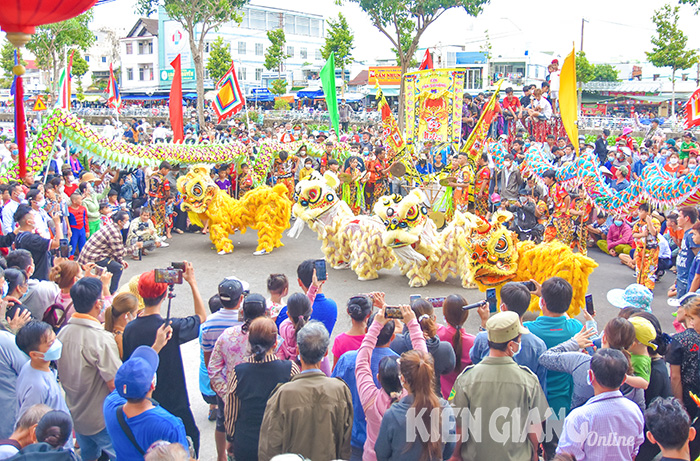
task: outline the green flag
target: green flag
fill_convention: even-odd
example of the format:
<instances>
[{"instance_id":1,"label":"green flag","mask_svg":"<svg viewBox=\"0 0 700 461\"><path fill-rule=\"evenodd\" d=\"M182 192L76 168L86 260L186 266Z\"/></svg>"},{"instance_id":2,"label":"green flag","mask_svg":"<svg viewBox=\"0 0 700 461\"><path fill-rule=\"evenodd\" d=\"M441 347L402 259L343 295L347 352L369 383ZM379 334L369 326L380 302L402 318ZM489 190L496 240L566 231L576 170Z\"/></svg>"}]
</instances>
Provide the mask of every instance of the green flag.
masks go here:
<instances>
[{"instance_id":1,"label":"green flag","mask_svg":"<svg viewBox=\"0 0 700 461\"><path fill-rule=\"evenodd\" d=\"M322 85L329 114L331 123L335 130L337 135L340 135L339 126L339 117L337 99L335 81L335 74L334 53L332 52L329 57L320 74Z\"/></svg>"}]
</instances>

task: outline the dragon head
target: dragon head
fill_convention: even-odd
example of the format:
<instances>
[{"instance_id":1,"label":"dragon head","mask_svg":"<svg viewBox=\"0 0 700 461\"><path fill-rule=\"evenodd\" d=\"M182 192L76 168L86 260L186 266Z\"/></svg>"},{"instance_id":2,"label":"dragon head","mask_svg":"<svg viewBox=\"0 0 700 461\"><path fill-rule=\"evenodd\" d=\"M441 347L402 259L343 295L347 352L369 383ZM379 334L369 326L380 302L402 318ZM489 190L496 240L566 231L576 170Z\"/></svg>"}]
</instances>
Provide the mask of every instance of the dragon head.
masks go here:
<instances>
[{"instance_id":1,"label":"dragon head","mask_svg":"<svg viewBox=\"0 0 700 461\"><path fill-rule=\"evenodd\" d=\"M341 202L335 191L336 187L340 184L340 180L333 172L327 171L322 178L318 173L313 173L311 178L300 181L296 187L298 198L292 209L294 215L299 218L308 223L317 219L322 215Z\"/></svg>"},{"instance_id":2,"label":"dragon head","mask_svg":"<svg viewBox=\"0 0 700 461\"><path fill-rule=\"evenodd\" d=\"M428 221L428 209L425 204L426 200L420 190L415 189L405 197L397 194L381 197L374 206L374 212L383 222L386 228L383 234L383 240L385 245L391 248L399 248L415 244L420 240Z\"/></svg>"},{"instance_id":3,"label":"dragon head","mask_svg":"<svg viewBox=\"0 0 700 461\"><path fill-rule=\"evenodd\" d=\"M497 211L492 218L491 223L479 217L476 229L470 236L469 242L462 242L472 247L472 253L467 262L477 284L488 288L500 285L514 278L517 270L518 254L515 243L514 234L502 224L514 217L509 211Z\"/></svg>"},{"instance_id":4,"label":"dragon head","mask_svg":"<svg viewBox=\"0 0 700 461\"><path fill-rule=\"evenodd\" d=\"M211 178L209 172L209 167L205 166L193 166L185 176L178 178L177 183L177 188L183 197L182 207L183 211L200 214L205 213L210 203L220 189Z\"/></svg>"}]
</instances>

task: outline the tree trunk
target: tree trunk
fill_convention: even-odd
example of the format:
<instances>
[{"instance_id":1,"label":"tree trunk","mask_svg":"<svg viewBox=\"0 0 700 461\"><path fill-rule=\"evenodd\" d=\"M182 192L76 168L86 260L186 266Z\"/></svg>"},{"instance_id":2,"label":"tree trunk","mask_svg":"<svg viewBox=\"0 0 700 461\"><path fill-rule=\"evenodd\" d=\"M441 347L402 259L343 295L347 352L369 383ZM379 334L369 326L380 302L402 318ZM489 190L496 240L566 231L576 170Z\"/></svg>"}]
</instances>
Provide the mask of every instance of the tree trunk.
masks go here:
<instances>
[{"instance_id":1,"label":"tree trunk","mask_svg":"<svg viewBox=\"0 0 700 461\"><path fill-rule=\"evenodd\" d=\"M404 119L405 107L404 95L405 87L404 75L407 71L408 63L406 59L410 59L410 57L403 60L406 62L401 63L401 78L399 98L398 103L398 126L400 131L403 132L405 127Z\"/></svg>"},{"instance_id":2,"label":"tree trunk","mask_svg":"<svg viewBox=\"0 0 700 461\"><path fill-rule=\"evenodd\" d=\"M672 90L671 111L671 117L674 118L674 124L675 122L675 74L676 70L674 67L672 70Z\"/></svg>"},{"instance_id":3,"label":"tree trunk","mask_svg":"<svg viewBox=\"0 0 700 461\"><path fill-rule=\"evenodd\" d=\"M197 99L197 116L200 132L204 129L204 78L203 53L203 48L202 43L198 44L195 39L195 28L194 24L190 25L188 24L186 28L189 36L190 49L195 68L195 72ZM200 37L199 41L203 42L203 37Z\"/></svg>"}]
</instances>

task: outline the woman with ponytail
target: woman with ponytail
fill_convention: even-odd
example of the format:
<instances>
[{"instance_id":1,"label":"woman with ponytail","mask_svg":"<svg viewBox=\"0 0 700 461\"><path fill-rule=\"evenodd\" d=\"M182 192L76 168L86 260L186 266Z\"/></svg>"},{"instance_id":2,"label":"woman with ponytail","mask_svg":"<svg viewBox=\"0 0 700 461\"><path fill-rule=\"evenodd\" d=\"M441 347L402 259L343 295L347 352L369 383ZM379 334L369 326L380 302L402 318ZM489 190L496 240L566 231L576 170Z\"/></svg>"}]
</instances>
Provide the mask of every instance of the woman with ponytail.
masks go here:
<instances>
[{"instance_id":1,"label":"woman with ponytail","mask_svg":"<svg viewBox=\"0 0 700 461\"><path fill-rule=\"evenodd\" d=\"M242 308L244 320L243 324L235 325L224 330L216 341L207 368L210 379L211 388L223 399L226 394L226 384L230 379L230 374L235 366L245 360L248 356L248 330L253 320L266 315L266 300L261 294L251 293L245 297Z\"/></svg>"},{"instance_id":2,"label":"woman with ponytail","mask_svg":"<svg viewBox=\"0 0 700 461\"><path fill-rule=\"evenodd\" d=\"M72 300L70 294L70 289L75 283L79 279L83 276L83 272L80 266L76 261L65 260L51 268L49 275L49 279L58 285L60 292L54 302L63 306L66 317L66 322L69 320L74 312ZM37 316L40 320L43 316L43 311L41 316Z\"/></svg>"},{"instance_id":3,"label":"woman with ponytail","mask_svg":"<svg viewBox=\"0 0 700 461\"><path fill-rule=\"evenodd\" d=\"M413 302L411 307L421 327L426 343L428 351L433 357L435 377L434 383L437 395L443 397L440 383L441 376L451 373L455 370L456 362L455 352L450 343L441 341L437 334L437 325L433 307L429 302L421 298ZM391 343L391 347L397 354L401 354L414 348L410 336L410 332L405 328L403 334L399 336Z\"/></svg>"},{"instance_id":4,"label":"woman with ponytail","mask_svg":"<svg viewBox=\"0 0 700 461\"><path fill-rule=\"evenodd\" d=\"M288 317L280 324L279 330L279 334L283 341L276 352L279 359L286 360L292 360L299 364L297 356L297 347L296 334L310 319L313 311L312 306L312 302L307 295L300 293L295 293L287 298L287 313ZM329 377L331 373L330 363L327 356L321 361L321 370Z\"/></svg>"},{"instance_id":5,"label":"woman with ponytail","mask_svg":"<svg viewBox=\"0 0 700 461\"><path fill-rule=\"evenodd\" d=\"M277 330L275 322L270 318L260 317L253 320L246 329L251 355L243 362L233 367L229 377L225 407L225 420L226 434L232 442L234 458L238 460L257 460L260 429L267 401L273 390L280 384L288 382L293 376L299 373L299 369L295 363L288 360L279 360L275 354L277 343Z\"/></svg>"},{"instance_id":6,"label":"woman with ponytail","mask_svg":"<svg viewBox=\"0 0 700 461\"><path fill-rule=\"evenodd\" d=\"M596 332L592 329L585 330L585 327L572 338L548 350L540 356L539 363L547 369L571 374L573 378L573 390L571 404L572 410L586 403L594 394L593 386L588 383L588 372L590 368L591 355L579 352L583 349L591 347L593 343L590 339ZM620 390L624 396L639 405L643 412L645 407L643 390L648 386L648 381L633 375L633 371L628 350L636 340L635 329L632 323L625 318L615 317L608 322L601 337L601 348L610 348L620 350L626 356L629 363L628 375Z\"/></svg>"},{"instance_id":7,"label":"woman with ponytail","mask_svg":"<svg viewBox=\"0 0 700 461\"><path fill-rule=\"evenodd\" d=\"M463 327L469 315L469 310L465 310L461 308L469 303L460 295L450 295L445 300L443 306L443 313L447 326L442 325L438 325L437 335L443 343L450 343L454 351L455 355L455 366L454 370L447 374L441 376L440 380L442 396L449 396L457 377L467 366L472 364L469 352L474 344L475 336L467 333Z\"/></svg>"},{"instance_id":8,"label":"woman with ponytail","mask_svg":"<svg viewBox=\"0 0 700 461\"><path fill-rule=\"evenodd\" d=\"M138 298L130 292L125 292L117 295L113 300L111 305L106 308L104 316L105 318L104 329L113 334L118 347L120 357L123 357L123 333L127 324L137 316L138 304Z\"/></svg>"},{"instance_id":9,"label":"woman with ponytail","mask_svg":"<svg viewBox=\"0 0 700 461\"><path fill-rule=\"evenodd\" d=\"M345 352L359 349L361 343L365 335L367 325L367 321L372 311L373 301L371 297L367 295L359 295L349 298L347 305L347 312L350 317L352 325L350 329L347 333L342 333L335 338L331 351L333 355L333 367L334 369L339 359Z\"/></svg>"},{"instance_id":10,"label":"woman with ponytail","mask_svg":"<svg viewBox=\"0 0 700 461\"><path fill-rule=\"evenodd\" d=\"M390 342L394 329L394 322L386 318L382 296L380 310L374 317L357 353L355 373L358 394L364 411L366 422L366 437L362 459L366 461L375 461L377 457L374 450L382 419L391 405L407 395L400 382L398 357L392 356L385 356L380 359L378 367L378 373L373 373L372 368L375 347L383 347ZM408 328L410 337L417 351L427 352L425 340L414 313L409 306L400 306L404 322Z\"/></svg>"},{"instance_id":11,"label":"woman with ponytail","mask_svg":"<svg viewBox=\"0 0 700 461\"><path fill-rule=\"evenodd\" d=\"M455 443L455 420L452 409L446 401L438 397L435 391L433 361L433 356L423 351L411 350L402 354L399 363L400 375L408 394L389 408L383 418L375 446L377 460L416 461L434 461L447 459L453 454ZM408 419L417 415L422 418L422 423L409 424ZM429 435L426 440L422 433L415 427L427 428ZM415 436L412 442L407 441L409 435ZM415 433L409 434L411 424Z\"/></svg>"}]
</instances>

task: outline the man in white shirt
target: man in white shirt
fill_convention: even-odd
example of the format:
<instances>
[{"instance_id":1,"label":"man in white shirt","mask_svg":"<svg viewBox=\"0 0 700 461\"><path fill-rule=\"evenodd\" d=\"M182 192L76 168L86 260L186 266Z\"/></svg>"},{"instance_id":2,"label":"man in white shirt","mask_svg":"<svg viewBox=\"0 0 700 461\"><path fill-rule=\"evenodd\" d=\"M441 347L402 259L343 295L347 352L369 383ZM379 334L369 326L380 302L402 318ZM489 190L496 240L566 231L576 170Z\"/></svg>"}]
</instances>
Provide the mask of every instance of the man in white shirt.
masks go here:
<instances>
[{"instance_id":1,"label":"man in white shirt","mask_svg":"<svg viewBox=\"0 0 700 461\"><path fill-rule=\"evenodd\" d=\"M543 97L541 89L537 88L534 91L534 98L531 104L527 109L528 115L533 122L547 120L552 116L552 108L549 102Z\"/></svg>"},{"instance_id":2,"label":"man in white shirt","mask_svg":"<svg viewBox=\"0 0 700 461\"><path fill-rule=\"evenodd\" d=\"M8 189L11 199L2 209L2 233L6 235L12 232L15 226L14 214L19 206L21 189L19 185L15 184L9 186Z\"/></svg>"},{"instance_id":3,"label":"man in white shirt","mask_svg":"<svg viewBox=\"0 0 700 461\"><path fill-rule=\"evenodd\" d=\"M165 143L168 135L168 131L165 127L163 121L158 121L152 135L154 143Z\"/></svg>"}]
</instances>

